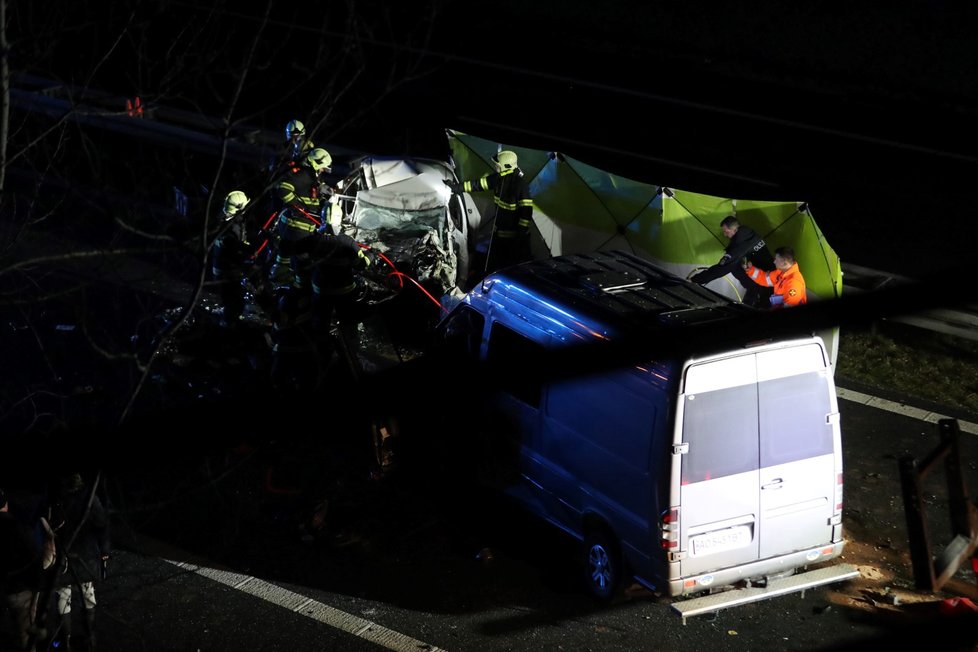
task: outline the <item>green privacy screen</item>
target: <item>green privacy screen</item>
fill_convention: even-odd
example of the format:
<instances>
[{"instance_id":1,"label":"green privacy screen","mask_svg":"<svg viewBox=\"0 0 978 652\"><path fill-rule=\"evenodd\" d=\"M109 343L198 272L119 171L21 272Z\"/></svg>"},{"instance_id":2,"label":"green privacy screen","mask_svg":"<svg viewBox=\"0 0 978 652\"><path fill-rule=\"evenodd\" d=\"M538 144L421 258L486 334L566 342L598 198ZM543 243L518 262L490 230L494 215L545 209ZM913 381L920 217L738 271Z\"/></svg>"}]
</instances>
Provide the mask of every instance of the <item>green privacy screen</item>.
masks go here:
<instances>
[{"instance_id":1,"label":"green privacy screen","mask_svg":"<svg viewBox=\"0 0 978 652\"><path fill-rule=\"evenodd\" d=\"M473 179L492 171L491 157L503 148L516 152L535 204L534 222L543 244L551 255L615 249L629 251L652 260L683 278L718 261L729 241L723 236L719 225L723 218L734 213L741 223L751 227L766 240L771 251L781 246L793 246L806 281L810 300L839 297L843 288L840 260L826 240L803 201L762 201L714 196L621 177L562 154L501 143L452 130L446 130L459 179ZM729 276L711 282L710 289L739 300L743 292L739 284Z\"/></svg>"}]
</instances>

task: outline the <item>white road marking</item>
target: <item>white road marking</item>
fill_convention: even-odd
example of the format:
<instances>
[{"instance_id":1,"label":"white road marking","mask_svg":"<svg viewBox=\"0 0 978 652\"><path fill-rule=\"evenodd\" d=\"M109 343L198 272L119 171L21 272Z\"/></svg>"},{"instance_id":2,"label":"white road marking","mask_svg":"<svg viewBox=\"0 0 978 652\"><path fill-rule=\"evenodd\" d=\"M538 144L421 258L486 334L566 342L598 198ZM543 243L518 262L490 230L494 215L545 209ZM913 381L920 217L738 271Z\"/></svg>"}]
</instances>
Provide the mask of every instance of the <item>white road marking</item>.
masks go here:
<instances>
[{"instance_id":1,"label":"white road marking","mask_svg":"<svg viewBox=\"0 0 978 652\"><path fill-rule=\"evenodd\" d=\"M852 390L837 387L837 394L839 398L910 417L936 424L942 419L950 417L932 411L916 408ZM978 436L978 424L957 419L960 431Z\"/></svg>"},{"instance_id":2,"label":"white road marking","mask_svg":"<svg viewBox=\"0 0 978 652\"><path fill-rule=\"evenodd\" d=\"M302 595L251 576L163 558L163 560L180 568L225 585L332 627L346 632L370 642L396 652L417 652L421 650L428 652L445 652L443 649L423 642L382 626L376 623L345 612Z\"/></svg>"},{"instance_id":3,"label":"white road marking","mask_svg":"<svg viewBox=\"0 0 978 652\"><path fill-rule=\"evenodd\" d=\"M294 612L321 623L359 637L372 643L397 652L416 652L421 649L430 652L446 652L441 648L428 644L372 622L251 576L163 558L167 562L184 569ZM852 390L837 387L837 394L839 398L936 424L939 420L950 417L934 412L909 406ZM960 431L978 435L978 424L958 419Z\"/></svg>"}]
</instances>

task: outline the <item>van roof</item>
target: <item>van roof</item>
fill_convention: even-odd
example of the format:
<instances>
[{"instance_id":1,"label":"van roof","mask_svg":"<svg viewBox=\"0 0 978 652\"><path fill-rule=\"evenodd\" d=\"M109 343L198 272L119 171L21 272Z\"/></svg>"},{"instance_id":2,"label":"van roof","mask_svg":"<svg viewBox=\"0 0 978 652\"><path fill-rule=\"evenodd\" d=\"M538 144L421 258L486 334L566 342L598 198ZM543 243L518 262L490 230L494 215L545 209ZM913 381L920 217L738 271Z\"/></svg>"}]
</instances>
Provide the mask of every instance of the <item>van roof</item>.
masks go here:
<instances>
[{"instance_id":1,"label":"van roof","mask_svg":"<svg viewBox=\"0 0 978 652\"><path fill-rule=\"evenodd\" d=\"M553 377L654 359L658 364L675 364L753 346L788 344L801 338L809 342L815 335L801 318L805 307L776 311L757 310L673 274L651 261L623 251L604 251L565 255L523 263L493 273L466 295L462 302L495 313L495 320L516 324L524 322L559 336L538 353L522 352L521 366L527 369L544 369ZM573 357L565 356L564 345L574 345ZM566 338L560 331L577 333L578 338Z\"/></svg>"},{"instance_id":2,"label":"van roof","mask_svg":"<svg viewBox=\"0 0 978 652\"><path fill-rule=\"evenodd\" d=\"M603 251L565 255L529 262L499 271L493 276L519 286L521 290L544 297L550 303L559 303L563 309L607 326L615 331L627 330L633 327L650 328L699 324L757 313L753 309L668 272L644 258L622 251ZM505 283L494 291L501 291Z\"/></svg>"},{"instance_id":3,"label":"van roof","mask_svg":"<svg viewBox=\"0 0 978 652\"><path fill-rule=\"evenodd\" d=\"M526 306L551 318L559 313L559 321L568 329L578 331L600 347L599 360L617 355L631 359L637 351L657 359L699 357L735 348L797 338L800 333L769 327L771 314L740 303L673 274L647 259L622 251L603 251L559 256L525 263L498 271L489 277L483 287L487 298L504 299Z\"/></svg>"}]
</instances>

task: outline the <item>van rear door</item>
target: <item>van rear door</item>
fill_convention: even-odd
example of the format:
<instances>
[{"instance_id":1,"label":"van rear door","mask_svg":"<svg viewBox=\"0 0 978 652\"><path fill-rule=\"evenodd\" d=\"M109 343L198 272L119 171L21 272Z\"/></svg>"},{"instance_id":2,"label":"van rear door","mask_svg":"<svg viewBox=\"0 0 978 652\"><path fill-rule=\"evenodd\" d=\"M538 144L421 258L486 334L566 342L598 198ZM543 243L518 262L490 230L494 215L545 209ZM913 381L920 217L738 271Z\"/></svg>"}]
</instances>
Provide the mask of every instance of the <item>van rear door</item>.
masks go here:
<instances>
[{"instance_id":1,"label":"van rear door","mask_svg":"<svg viewBox=\"0 0 978 652\"><path fill-rule=\"evenodd\" d=\"M837 408L824 348L815 341L696 363L688 367L679 413L681 434L680 517L679 544L682 576L696 575L831 542L838 476L841 470Z\"/></svg>"},{"instance_id":2,"label":"van rear door","mask_svg":"<svg viewBox=\"0 0 978 652\"><path fill-rule=\"evenodd\" d=\"M759 555L764 558L830 543L832 539L836 497L841 471L841 443L837 405L831 371L826 364L822 347L813 343L757 353L760 451L760 497L761 519Z\"/></svg>"},{"instance_id":3,"label":"van rear door","mask_svg":"<svg viewBox=\"0 0 978 652\"><path fill-rule=\"evenodd\" d=\"M681 429L680 520L679 547L682 577L757 560L759 553L760 474L759 461L757 364L753 353L691 365L686 371L684 392L680 398L678 416Z\"/></svg>"}]
</instances>

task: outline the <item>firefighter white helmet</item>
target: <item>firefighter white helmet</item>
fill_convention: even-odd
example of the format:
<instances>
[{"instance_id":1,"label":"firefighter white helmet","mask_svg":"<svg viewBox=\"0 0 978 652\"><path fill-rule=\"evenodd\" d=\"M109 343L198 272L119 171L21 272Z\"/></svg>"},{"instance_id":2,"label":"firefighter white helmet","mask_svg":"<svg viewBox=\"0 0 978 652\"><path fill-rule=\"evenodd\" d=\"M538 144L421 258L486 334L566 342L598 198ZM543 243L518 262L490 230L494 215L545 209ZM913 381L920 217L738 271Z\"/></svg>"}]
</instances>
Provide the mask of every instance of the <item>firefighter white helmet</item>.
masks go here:
<instances>
[{"instance_id":1,"label":"firefighter white helmet","mask_svg":"<svg viewBox=\"0 0 978 652\"><path fill-rule=\"evenodd\" d=\"M301 137L305 136L305 128L303 123L298 120L291 120L286 126L285 132L287 140L292 140L295 136Z\"/></svg>"},{"instance_id":2,"label":"firefighter white helmet","mask_svg":"<svg viewBox=\"0 0 978 652\"><path fill-rule=\"evenodd\" d=\"M243 211L250 201L244 192L237 190L233 190L227 196L224 205L224 212L225 220L230 220Z\"/></svg>"},{"instance_id":3,"label":"firefighter white helmet","mask_svg":"<svg viewBox=\"0 0 978 652\"><path fill-rule=\"evenodd\" d=\"M513 169L517 167L517 156L515 152L509 150L505 150L497 153L492 159L500 171L509 169Z\"/></svg>"},{"instance_id":4,"label":"firefighter white helmet","mask_svg":"<svg viewBox=\"0 0 978 652\"><path fill-rule=\"evenodd\" d=\"M307 164L316 172L330 172L332 159L330 154L324 148L315 148L309 152L306 158Z\"/></svg>"}]
</instances>

